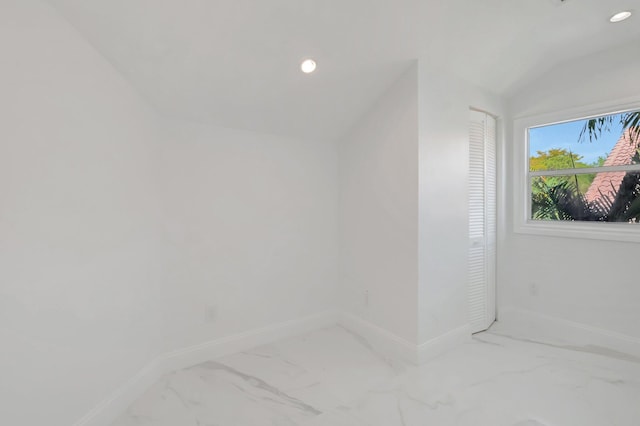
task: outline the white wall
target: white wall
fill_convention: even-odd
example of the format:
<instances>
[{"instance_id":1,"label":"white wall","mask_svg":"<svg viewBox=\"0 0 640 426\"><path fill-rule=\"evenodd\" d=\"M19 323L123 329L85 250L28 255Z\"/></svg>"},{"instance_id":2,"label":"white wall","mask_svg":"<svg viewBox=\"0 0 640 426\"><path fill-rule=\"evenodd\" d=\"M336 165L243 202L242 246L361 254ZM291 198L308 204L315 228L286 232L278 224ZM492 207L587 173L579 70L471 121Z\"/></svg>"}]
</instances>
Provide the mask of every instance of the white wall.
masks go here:
<instances>
[{"instance_id":1,"label":"white wall","mask_svg":"<svg viewBox=\"0 0 640 426\"><path fill-rule=\"evenodd\" d=\"M70 425L145 364L162 340L162 306L155 298L162 274L159 259L161 248L155 142L157 138L155 118L116 72L48 7L36 1L5 0L0 3L0 291L0 425Z\"/></svg>"},{"instance_id":2,"label":"white wall","mask_svg":"<svg viewBox=\"0 0 640 426\"><path fill-rule=\"evenodd\" d=\"M640 287L637 276L637 243L631 243L525 235L513 233L513 169L506 167L506 190L503 194L503 209L507 218L500 230L498 274L499 280L499 310L510 308L523 309L638 338L640 334ZM560 66L529 84L526 89L514 95L510 102L510 111L514 118L624 100L634 97L640 100L639 57L629 53L637 51L637 42ZM509 136L505 151L506 159L513 158L513 144L518 141ZM530 295L529 286L534 283L538 286L537 295Z\"/></svg>"},{"instance_id":3,"label":"white wall","mask_svg":"<svg viewBox=\"0 0 640 426\"><path fill-rule=\"evenodd\" d=\"M341 270L346 310L416 345L425 343L468 325L467 300L468 202L467 198L469 125L469 107L482 108L502 117L505 109L501 99L471 85L456 77L449 71L431 66L425 59L409 70L379 101L340 145ZM369 294L366 307L365 291Z\"/></svg>"},{"instance_id":4,"label":"white wall","mask_svg":"<svg viewBox=\"0 0 640 426\"><path fill-rule=\"evenodd\" d=\"M216 127L159 121L115 71L48 7L33 0L4 0L0 5L0 198L0 378L0 423L67 425L76 420L159 353L330 309L338 297L344 309L416 345L432 340L466 324L468 109L471 105L504 116L501 101L425 61L411 67L370 110L338 146L320 141L304 141ZM638 244L528 236L512 233L510 170L511 146L507 143L502 154L502 180L507 186L500 199L499 306L532 310L640 338L640 286L635 285L633 250ZM624 98L640 93L640 59L627 54L635 45L569 63L533 82L510 100L510 113L516 117ZM529 296L529 283L538 283L538 296ZM338 252L341 277L336 294Z\"/></svg>"},{"instance_id":5,"label":"white wall","mask_svg":"<svg viewBox=\"0 0 640 426\"><path fill-rule=\"evenodd\" d=\"M399 81L394 84L359 122L339 145L340 179L341 296L344 309L412 343L417 343L417 284L418 144L417 66L413 65ZM368 290L368 306L366 294Z\"/></svg>"},{"instance_id":6,"label":"white wall","mask_svg":"<svg viewBox=\"0 0 640 426\"><path fill-rule=\"evenodd\" d=\"M49 7L36 0L4 0L0 9L0 248L0 424L69 426L123 385L159 354L276 323L319 313L333 307L337 266L337 163L335 145L321 141L303 141L159 119L110 65Z\"/></svg>"},{"instance_id":7,"label":"white wall","mask_svg":"<svg viewBox=\"0 0 640 426\"><path fill-rule=\"evenodd\" d=\"M479 108L501 117L505 114L501 99L463 81L447 70L432 66L427 59L420 62L419 75L419 239L419 345L453 331L467 326L467 257L469 244L468 239L468 175L470 107Z\"/></svg>"},{"instance_id":8,"label":"white wall","mask_svg":"<svg viewBox=\"0 0 640 426\"><path fill-rule=\"evenodd\" d=\"M335 296L337 263L337 164L335 144L324 141L307 141L211 126L173 122L167 125L167 138L162 148L163 194L170 251L167 258L169 285L184 289L172 305L171 345L175 348L333 309ZM207 307L215 307L215 321L206 321Z\"/></svg>"}]
</instances>

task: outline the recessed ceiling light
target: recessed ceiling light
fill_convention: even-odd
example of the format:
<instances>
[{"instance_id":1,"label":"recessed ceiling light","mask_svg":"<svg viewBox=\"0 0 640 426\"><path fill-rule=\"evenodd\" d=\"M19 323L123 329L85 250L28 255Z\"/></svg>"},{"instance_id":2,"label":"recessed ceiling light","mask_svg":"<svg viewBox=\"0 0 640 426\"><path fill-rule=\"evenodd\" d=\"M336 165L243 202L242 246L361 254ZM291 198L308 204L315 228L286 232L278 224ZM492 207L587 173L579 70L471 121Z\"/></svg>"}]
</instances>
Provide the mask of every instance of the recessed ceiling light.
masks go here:
<instances>
[{"instance_id":1,"label":"recessed ceiling light","mask_svg":"<svg viewBox=\"0 0 640 426\"><path fill-rule=\"evenodd\" d=\"M632 14L630 11L623 11L618 13L617 13L610 18L610 22L615 23L623 21L629 18Z\"/></svg>"},{"instance_id":2,"label":"recessed ceiling light","mask_svg":"<svg viewBox=\"0 0 640 426\"><path fill-rule=\"evenodd\" d=\"M304 60L301 64L301 68L302 72L307 73L311 73L315 71L316 67L317 66L315 61L311 59L306 59L308 60Z\"/></svg>"}]
</instances>

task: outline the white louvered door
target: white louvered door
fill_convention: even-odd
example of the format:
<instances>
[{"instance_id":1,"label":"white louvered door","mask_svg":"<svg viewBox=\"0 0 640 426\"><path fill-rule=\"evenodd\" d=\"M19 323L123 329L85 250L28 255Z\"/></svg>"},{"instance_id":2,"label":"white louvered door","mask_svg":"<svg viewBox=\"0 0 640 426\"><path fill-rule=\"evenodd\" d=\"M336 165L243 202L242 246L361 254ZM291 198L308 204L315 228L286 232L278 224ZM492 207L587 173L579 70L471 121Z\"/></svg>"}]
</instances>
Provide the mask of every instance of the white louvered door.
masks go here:
<instances>
[{"instance_id":1,"label":"white louvered door","mask_svg":"<svg viewBox=\"0 0 640 426\"><path fill-rule=\"evenodd\" d=\"M471 110L469 133L470 154L469 159L469 243L468 266L468 298L469 320L473 333L485 330L495 321L495 282L496 248L496 119L487 113Z\"/></svg>"}]
</instances>

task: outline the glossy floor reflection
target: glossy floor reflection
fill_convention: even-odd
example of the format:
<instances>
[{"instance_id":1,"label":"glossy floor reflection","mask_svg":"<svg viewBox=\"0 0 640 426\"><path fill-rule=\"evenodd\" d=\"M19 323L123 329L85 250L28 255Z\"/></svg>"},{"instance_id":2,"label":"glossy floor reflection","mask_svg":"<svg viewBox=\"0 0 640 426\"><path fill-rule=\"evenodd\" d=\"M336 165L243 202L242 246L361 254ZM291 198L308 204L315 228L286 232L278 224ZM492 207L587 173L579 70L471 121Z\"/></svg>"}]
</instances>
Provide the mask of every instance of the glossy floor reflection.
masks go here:
<instances>
[{"instance_id":1,"label":"glossy floor reflection","mask_svg":"<svg viewBox=\"0 0 640 426\"><path fill-rule=\"evenodd\" d=\"M472 341L418 368L384 358L371 349L365 340L340 327L334 327L209 362L166 376L131 407L113 426L245 426L279 425L340 426L363 425L397 426L405 425L464 426L571 426L640 425L640 359L613 352L532 342L489 332L474 336Z\"/></svg>"}]
</instances>

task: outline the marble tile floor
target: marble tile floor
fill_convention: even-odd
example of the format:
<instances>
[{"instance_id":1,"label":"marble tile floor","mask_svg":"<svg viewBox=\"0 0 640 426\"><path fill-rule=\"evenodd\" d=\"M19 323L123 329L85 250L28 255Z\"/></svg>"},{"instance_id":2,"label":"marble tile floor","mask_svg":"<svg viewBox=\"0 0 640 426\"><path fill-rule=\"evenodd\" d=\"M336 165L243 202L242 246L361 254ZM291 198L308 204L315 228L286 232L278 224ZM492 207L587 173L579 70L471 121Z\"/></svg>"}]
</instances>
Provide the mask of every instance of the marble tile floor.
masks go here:
<instances>
[{"instance_id":1,"label":"marble tile floor","mask_svg":"<svg viewBox=\"0 0 640 426\"><path fill-rule=\"evenodd\" d=\"M470 342L420 367L386 359L373 350L364 339L337 326L198 365L166 376L129 408L112 426L294 426L450 426L640 426L640 359L600 348L567 346L542 343L507 336L491 331L475 335Z\"/></svg>"}]
</instances>

